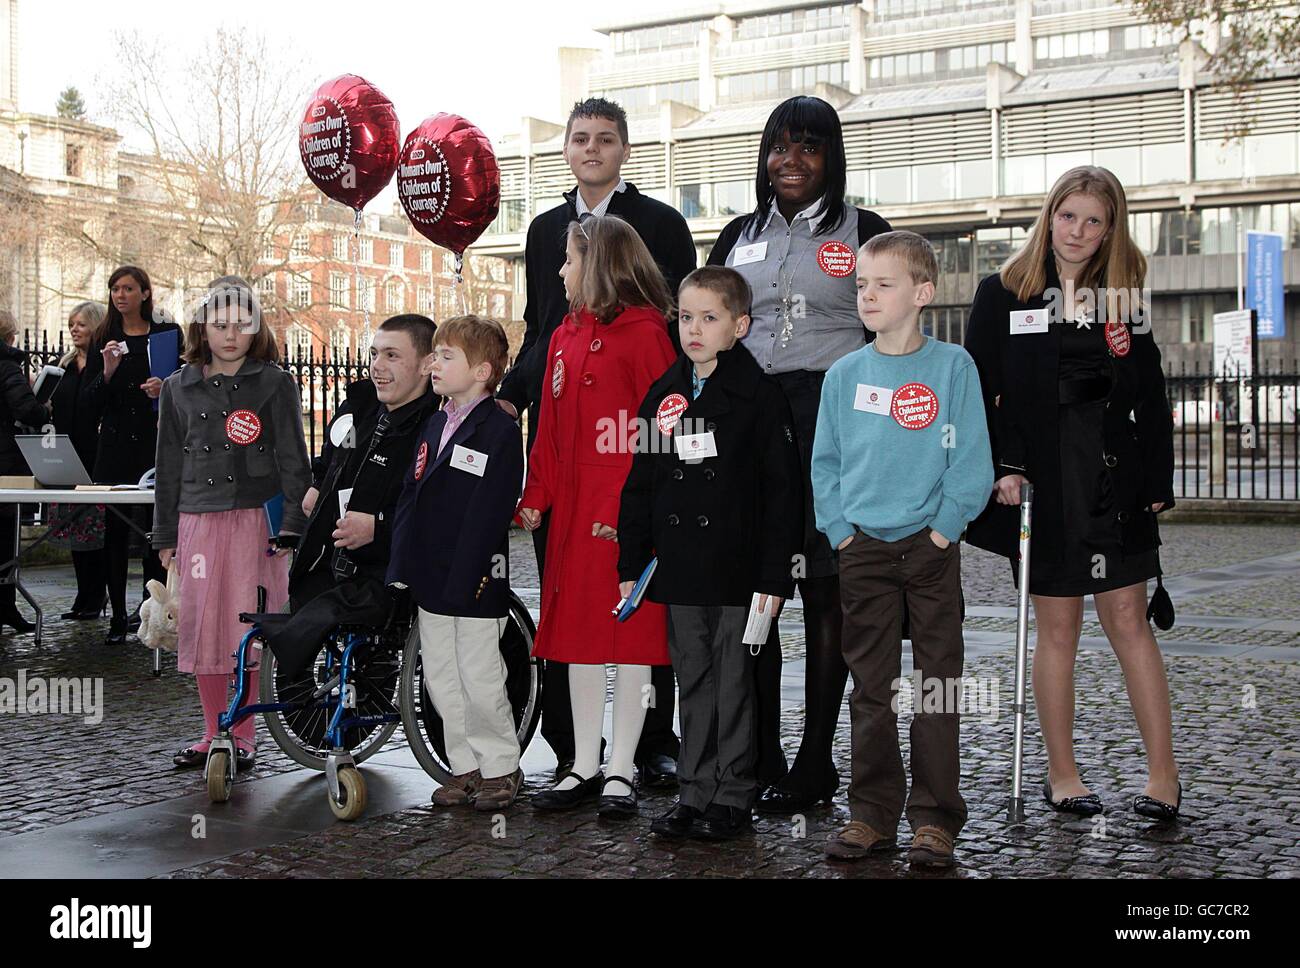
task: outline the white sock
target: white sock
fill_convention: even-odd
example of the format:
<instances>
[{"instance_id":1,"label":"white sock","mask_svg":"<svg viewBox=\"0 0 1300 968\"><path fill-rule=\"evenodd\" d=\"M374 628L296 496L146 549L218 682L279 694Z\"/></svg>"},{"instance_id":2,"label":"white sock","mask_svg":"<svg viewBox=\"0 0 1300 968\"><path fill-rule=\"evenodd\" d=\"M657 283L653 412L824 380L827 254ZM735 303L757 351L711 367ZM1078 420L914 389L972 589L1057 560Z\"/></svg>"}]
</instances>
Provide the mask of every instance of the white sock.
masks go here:
<instances>
[{"instance_id":1,"label":"white sock","mask_svg":"<svg viewBox=\"0 0 1300 968\"><path fill-rule=\"evenodd\" d=\"M595 665L570 664L569 669L570 699L575 743L575 758L573 772L587 780L599 771L600 747L606 696L606 667L602 664ZM555 789L567 790L577 786L578 781L569 776L556 785Z\"/></svg>"},{"instance_id":2,"label":"white sock","mask_svg":"<svg viewBox=\"0 0 1300 968\"><path fill-rule=\"evenodd\" d=\"M613 696L613 734L606 777L619 776L632 780L635 754L641 734L647 709L646 699L651 681L651 667L646 665L617 665ZM607 786L604 792L612 796L627 796L633 791L622 783L616 782Z\"/></svg>"}]
</instances>

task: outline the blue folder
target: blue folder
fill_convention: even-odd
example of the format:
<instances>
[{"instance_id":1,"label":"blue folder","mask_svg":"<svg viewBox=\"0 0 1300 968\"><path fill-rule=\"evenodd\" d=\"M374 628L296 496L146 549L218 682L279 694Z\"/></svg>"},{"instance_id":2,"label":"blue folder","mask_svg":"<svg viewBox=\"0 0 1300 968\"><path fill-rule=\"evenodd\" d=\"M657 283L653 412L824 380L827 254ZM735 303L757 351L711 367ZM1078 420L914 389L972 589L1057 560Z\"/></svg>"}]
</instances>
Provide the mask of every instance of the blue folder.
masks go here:
<instances>
[{"instance_id":1,"label":"blue folder","mask_svg":"<svg viewBox=\"0 0 1300 968\"><path fill-rule=\"evenodd\" d=\"M284 495L282 492L265 502L263 507L269 530L269 537L274 538L280 533L284 515Z\"/></svg>"},{"instance_id":2,"label":"blue folder","mask_svg":"<svg viewBox=\"0 0 1300 968\"><path fill-rule=\"evenodd\" d=\"M621 623L627 621L641 605L657 566L657 556L647 566L635 584L629 597L621 603L617 611L617 621Z\"/></svg>"},{"instance_id":3,"label":"blue folder","mask_svg":"<svg viewBox=\"0 0 1300 968\"><path fill-rule=\"evenodd\" d=\"M149 335L148 344L148 356L150 371L150 376L165 380L180 367L180 330L166 330ZM155 399L152 406L156 411L159 407L159 400Z\"/></svg>"}]
</instances>

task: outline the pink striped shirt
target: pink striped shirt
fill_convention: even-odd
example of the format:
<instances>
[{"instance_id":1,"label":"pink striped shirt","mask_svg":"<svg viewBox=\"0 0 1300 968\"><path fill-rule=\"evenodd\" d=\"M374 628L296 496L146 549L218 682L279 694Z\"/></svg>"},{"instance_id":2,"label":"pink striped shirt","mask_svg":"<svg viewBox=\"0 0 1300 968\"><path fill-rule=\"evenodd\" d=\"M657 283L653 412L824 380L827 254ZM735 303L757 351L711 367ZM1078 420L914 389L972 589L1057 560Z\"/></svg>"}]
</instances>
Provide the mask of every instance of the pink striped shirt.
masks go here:
<instances>
[{"instance_id":1,"label":"pink striped shirt","mask_svg":"<svg viewBox=\"0 0 1300 968\"><path fill-rule=\"evenodd\" d=\"M442 433L438 450L435 457L440 455L450 439L476 406L484 401L491 398L491 394L485 393L464 407L458 408L450 398L446 400L443 409L447 416L446 424Z\"/></svg>"}]
</instances>

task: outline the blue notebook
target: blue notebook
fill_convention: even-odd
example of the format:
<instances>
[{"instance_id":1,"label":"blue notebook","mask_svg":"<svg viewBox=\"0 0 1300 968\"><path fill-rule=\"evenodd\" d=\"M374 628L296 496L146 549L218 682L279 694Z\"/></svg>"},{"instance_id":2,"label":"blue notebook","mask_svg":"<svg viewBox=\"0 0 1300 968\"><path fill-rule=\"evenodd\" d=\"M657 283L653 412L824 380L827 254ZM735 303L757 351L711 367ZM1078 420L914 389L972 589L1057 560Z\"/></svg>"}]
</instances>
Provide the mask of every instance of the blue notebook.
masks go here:
<instances>
[{"instance_id":1,"label":"blue notebook","mask_svg":"<svg viewBox=\"0 0 1300 968\"><path fill-rule=\"evenodd\" d=\"M284 515L284 495L282 492L265 502L263 507L269 530L269 537L274 538L280 533Z\"/></svg>"},{"instance_id":2,"label":"blue notebook","mask_svg":"<svg viewBox=\"0 0 1300 968\"><path fill-rule=\"evenodd\" d=\"M166 330L149 335L148 356L151 377L156 377L164 381L178 369L180 364L180 330ZM154 399L153 408L158 411L159 399Z\"/></svg>"},{"instance_id":3,"label":"blue notebook","mask_svg":"<svg viewBox=\"0 0 1300 968\"><path fill-rule=\"evenodd\" d=\"M617 621L621 623L627 621L641 605L657 566L657 557L651 560L635 584L629 597L621 602L616 609Z\"/></svg>"}]
</instances>

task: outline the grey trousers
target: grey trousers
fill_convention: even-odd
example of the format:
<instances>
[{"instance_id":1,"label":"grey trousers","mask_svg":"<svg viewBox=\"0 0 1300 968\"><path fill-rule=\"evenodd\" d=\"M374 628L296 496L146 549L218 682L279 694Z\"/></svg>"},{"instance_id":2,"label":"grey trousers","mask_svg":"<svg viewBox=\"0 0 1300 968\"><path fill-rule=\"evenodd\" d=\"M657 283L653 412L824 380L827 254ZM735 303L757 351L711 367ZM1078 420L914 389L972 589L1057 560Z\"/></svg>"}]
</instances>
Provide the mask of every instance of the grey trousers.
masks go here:
<instances>
[{"instance_id":1,"label":"grey trousers","mask_svg":"<svg viewBox=\"0 0 1300 968\"><path fill-rule=\"evenodd\" d=\"M691 606L671 605L670 616L673 632L669 645L678 684L681 745L678 761L679 796L682 803L702 811L712 804L743 809L751 808L757 793L755 770L756 728L753 670L749 647L741 642L748 615L747 606Z\"/></svg>"}]
</instances>

